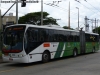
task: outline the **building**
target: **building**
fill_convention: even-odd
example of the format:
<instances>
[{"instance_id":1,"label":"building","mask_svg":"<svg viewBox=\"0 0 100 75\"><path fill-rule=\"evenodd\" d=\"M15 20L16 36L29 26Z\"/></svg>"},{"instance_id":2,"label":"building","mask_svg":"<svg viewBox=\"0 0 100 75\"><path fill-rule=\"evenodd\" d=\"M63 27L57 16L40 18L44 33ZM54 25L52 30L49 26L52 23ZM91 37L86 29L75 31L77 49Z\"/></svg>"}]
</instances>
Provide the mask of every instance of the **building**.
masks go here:
<instances>
[{"instance_id":1,"label":"building","mask_svg":"<svg viewBox=\"0 0 100 75\"><path fill-rule=\"evenodd\" d=\"M16 16L13 16L13 13L9 13L9 15L8 16L4 16L2 19L1 21L0 19L0 22L2 21L3 26L14 24L16 23ZM1 23L0 24L0 30L2 28ZM0 16L1 16L1 15L0 14Z\"/></svg>"},{"instance_id":2,"label":"building","mask_svg":"<svg viewBox=\"0 0 100 75\"><path fill-rule=\"evenodd\" d=\"M13 16L13 13L10 13L9 16L4 16L2 19L2 24L4 25L13 24L11 23L16 23L16 16Z\"/></svg>"}]
</instances>

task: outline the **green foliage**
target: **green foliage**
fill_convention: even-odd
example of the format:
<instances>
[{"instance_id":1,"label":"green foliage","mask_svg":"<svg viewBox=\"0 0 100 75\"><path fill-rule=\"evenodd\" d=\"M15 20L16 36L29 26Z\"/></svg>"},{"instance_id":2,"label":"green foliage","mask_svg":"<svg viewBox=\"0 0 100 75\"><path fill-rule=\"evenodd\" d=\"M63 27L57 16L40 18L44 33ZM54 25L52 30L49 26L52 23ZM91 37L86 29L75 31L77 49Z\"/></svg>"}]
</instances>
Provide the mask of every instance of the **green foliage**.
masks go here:
<instances>
[{"instance_id":1,"label":"green foliage","mask_svg":"<svg viewBox=\"0 0 100 75\"><path fill-rule=\"evenodd\" d=\"M37 25L41 25L41 12L32 12L34 13L29 13L19 18L18 23L21 24L30 24ZM47 12L43 12L43 25L51 25L49 24L54 25L52 24L57 25L58 25L56 19L52 18L53 17L48 17L49 14Z\"/></svg>"},{"instance_id":2,"label":"green foliage","mask_svg":"<svg viewBox=\"0 0 100 75\"><path fill-rule=\"evenodd\" d=\"M64 29L68 29L70 28L67 26L63 26ZM75 29L71 28L69 29L74 30Z\"/></svg>"},{"instance_id":3,"label":"green foliage","mask_svg":"<svg viewBox=\"0 0 100 75\"><path fill-rule=\"evenodd\" d=\"M92 30L94 33L98 33L100 36L100 26Z\"/></svg>"}]
</instances>

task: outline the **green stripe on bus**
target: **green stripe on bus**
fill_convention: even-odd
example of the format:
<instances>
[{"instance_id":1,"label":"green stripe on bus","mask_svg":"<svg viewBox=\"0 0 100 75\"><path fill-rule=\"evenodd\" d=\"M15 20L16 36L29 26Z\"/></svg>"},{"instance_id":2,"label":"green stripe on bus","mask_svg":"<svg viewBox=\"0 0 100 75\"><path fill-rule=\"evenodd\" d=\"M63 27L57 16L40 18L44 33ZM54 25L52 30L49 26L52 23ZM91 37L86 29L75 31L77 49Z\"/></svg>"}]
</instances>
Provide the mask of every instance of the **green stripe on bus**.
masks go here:
<instances>
[{"instance_id":1,"label":"green stripe on bus","mask_svg":"<svg viewBox=\"0 0 100 75\"><path fill-rule=\"evenodd\" d=\"M63 58L65 56L68 56L71 50L72 46L71 48L71 42L66 42L65 45L65 49L63 54ZM68 52L69 50L69 53Z\"/></svg>"},{"instance_id":2,"label":"green stripe on bus","mask_svg":"<svg viewBox=\"0 0 100 75\"><path fill-rule=\"evenodd\" d=\"M73 50L76 46L77 49L77 43L75 42L66 42L65 45L65 51L64 49L63 57L72 55L73 54Z\"/></svg>"},{"instance_id":3,"label":"green stripe on bus","mask_svg":"<svg viewBox=\"0 0 100 75\"><path fill-rule=\"evenodd\" d=\"M59 58L63 49L64 45L64 42L59 42L59 44L55 55L54 58Z\"/></svg>"}]
</instances>

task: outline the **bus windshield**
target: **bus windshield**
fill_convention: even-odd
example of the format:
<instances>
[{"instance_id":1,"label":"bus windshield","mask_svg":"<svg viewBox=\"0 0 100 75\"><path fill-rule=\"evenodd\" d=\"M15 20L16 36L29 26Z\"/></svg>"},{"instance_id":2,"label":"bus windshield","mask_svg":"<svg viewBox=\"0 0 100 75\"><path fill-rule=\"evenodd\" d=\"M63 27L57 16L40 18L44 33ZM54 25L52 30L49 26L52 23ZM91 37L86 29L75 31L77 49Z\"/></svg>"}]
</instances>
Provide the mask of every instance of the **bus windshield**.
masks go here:
<instances>
[{"instance_id":1,"label":"bus windshield","mask_svg":"<svg viewBox=\"0 0 100 75\"><path fill-rule=\"evenodd\" d=\"M4 39L3 48L3 52L10 52L8 53L17 52L21 52L23 49L23 40L25 28L25 26L14 26L10 27L6 28L6 29L4 33Z\"/></svg>"}]
</instances>

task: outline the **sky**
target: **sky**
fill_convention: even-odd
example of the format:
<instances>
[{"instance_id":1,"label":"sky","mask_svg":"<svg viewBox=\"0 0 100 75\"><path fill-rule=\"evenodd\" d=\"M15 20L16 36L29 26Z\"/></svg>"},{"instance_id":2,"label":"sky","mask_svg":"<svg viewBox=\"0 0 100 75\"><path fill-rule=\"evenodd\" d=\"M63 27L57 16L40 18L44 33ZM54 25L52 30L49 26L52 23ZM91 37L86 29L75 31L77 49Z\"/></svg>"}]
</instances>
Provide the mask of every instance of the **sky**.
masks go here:
<instances>
[{"instance_id":1,"label":"sky","mask_svg":"<svg viewBox=\"0 0 100 75\"><path fill-rule=\"evenodd\" d=\"M68 26L68 21L69 5L69 1L70 3L70 27L74 29L76 29L78 26L78 9L79 11L79 27L84 29L82 30L85 30L85 17L86 15L88 19L89 29L90 33L92 30L92 25L94 29L95 25L95 21L94 21L96 18L96 27L98 24L98 27L100 23L99 19L100 21L100 0L43 0L43 11L48 12L50 14L49 17L54 17L52 18L58 19L57 22L61 27L66 26ZM24 16L24 15L28 13L41 11L41 0L37 0L40 2L36 3L28 3L27 2L26 7L21 7L21 3L18 3L18 17ZM3 15L9 8L13 3L0 3L0 8ZM14 17L16 14L16 5L14 5L10 11L5 15L8 15L9 13L13 13ZM12 1L10 0L1 0L4 1ZM32 1L38 1L36 0L31 0ZM77 7L80 9L75 8ZM91 21L92 19L93 21L93 22ZM14 1L16 0L11 0ZM30 1L28 0L26 0L28 1ZM98 19L98 23L97 21Z\"/></svg>"}]
</instances>

